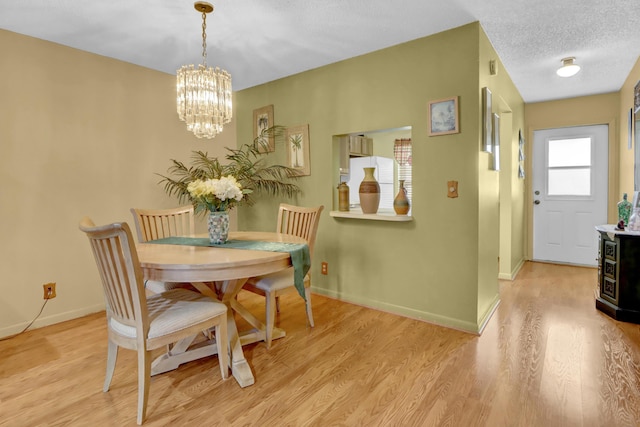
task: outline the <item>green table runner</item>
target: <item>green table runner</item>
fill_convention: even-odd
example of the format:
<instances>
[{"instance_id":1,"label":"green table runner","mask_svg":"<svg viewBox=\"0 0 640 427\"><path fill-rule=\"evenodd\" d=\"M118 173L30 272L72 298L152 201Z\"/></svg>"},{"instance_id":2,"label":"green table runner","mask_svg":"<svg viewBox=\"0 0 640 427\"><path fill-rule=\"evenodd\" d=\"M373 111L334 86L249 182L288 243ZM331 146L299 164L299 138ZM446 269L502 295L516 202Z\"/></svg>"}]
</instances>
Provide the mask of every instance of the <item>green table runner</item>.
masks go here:
<instances>
[{"instance_id":1,"label":"green table runner","mask_svg":"<svg viewBox=\"0 0 640 427\"><path fill-rule=\"evenodd\" d=\"M185 245L194 246L213 247L237 249L256 250L279 252L286 252L290 254L291 260L294 270L294 284L298 292L306 302L304 283L304 278L310 268L310 259L309 248L307 244L242 240L228 240L225 244L215 245L210 243L209 238L177 237L170 237L149 241L146 243Z\"/></svg>"}]
</instances>

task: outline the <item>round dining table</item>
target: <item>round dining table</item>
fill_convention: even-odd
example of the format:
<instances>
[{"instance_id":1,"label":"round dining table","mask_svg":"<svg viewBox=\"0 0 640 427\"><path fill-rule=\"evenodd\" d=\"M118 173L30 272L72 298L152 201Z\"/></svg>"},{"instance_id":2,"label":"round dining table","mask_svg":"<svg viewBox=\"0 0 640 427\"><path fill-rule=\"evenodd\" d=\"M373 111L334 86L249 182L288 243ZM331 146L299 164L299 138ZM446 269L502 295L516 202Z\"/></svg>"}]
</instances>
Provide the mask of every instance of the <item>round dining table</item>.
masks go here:
<instances>
[{"instance_id":1,"label":"round dining table","mask_svg":"<svg viewBox=\"0 0 640 427\"><path fill-rule=\"evenodd\" d=\"M153 280L165 282L186 282L191 284L204 294L221 301L227 305L229 348L231 353L230 366L233 376L241 387L249 386L255 382L251 369L243 354L242 345L265 340L265 325L236 300L236 296L248 278L272 273L288 268L292 265L289 253L229 248L222 246L197 246L173 244L147 243L138 243L136 247L138 256L145 280ZM218 353L214 338L194 344L196 336L175 344L167 353L155 359L152 365L152 375L176 369L180 364ZM244 240L301 244L307 243L304 239L290 235L268 232L230 232L229 240ZM255 328L247 333L239 334L234 315L239 314ZM277 329L274 333L274 338L284 337L284 331Z\"/></svg>"}]
</instances>

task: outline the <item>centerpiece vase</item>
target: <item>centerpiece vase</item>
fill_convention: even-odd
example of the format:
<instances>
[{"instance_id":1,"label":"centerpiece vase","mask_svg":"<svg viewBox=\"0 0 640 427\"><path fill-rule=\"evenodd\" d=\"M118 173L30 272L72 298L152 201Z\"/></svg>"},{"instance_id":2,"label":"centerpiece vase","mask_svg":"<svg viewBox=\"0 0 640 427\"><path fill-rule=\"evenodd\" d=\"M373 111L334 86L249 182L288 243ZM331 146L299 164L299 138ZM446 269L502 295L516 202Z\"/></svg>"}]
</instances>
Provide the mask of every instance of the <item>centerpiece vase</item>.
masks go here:
<instances>
[{"instance_id":1,"label":"centerpiece vase","mask_svg":"<svg viewBox=\"0 0 640 427\"><path fill-rule=\"evenodd\" d=\"M228 211L210 211L208 219L208 228L210 243L214 245L219 245L223 244L227 241L228 237L229 227L229 215Z\"/></svg>"},{"instance_id":2,"label":"centerpiece vase","mask_svg":"<svg viewBox=\"0 0 640 427\"><path fill-rule=\"evenodd\" d=\"M380 198L380 186L374 176L375 167L364 167L364 178L359 187L359 196L361 208L364 214L376 214L378 209Z\"/></svg>"},{"instance_id":3,"label":"centerpiece vase","mask_svg":"<svg viewBox=\"0 0 640 427\"><path fill-rule=\"evenodd\" d=\"M397 215L407 215L410 207L406 189L404 185L405 180L399 180L399 189L398 193L395 198L393 203L393 207Z\"/></svg>"}]
</instances>

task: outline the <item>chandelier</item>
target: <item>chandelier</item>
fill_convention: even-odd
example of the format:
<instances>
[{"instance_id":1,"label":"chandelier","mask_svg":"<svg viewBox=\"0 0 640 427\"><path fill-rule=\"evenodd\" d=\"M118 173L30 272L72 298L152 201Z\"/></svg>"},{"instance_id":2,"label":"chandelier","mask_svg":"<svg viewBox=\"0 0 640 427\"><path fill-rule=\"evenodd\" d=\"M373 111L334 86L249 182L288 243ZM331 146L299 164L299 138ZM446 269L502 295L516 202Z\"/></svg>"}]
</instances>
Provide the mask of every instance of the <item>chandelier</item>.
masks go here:
<instances>
[{"instance_id":1,"label":"chandelier","mask_svg":"<svg viewBox=\"0 0 640 427\"><path fill-rule=\"evenodd\" d=\"M223 130L223 125L230 122L232 115L232 94L231 75L226 71L219 68L207 67L206 36L206 14L213 12L213 6L205 2L196 2L193 7L202 14L202 52L203 62L196 69L194 65L186 65L177 70L177 112L180 120L185 121L188 130L192 132L199 138L212 138Z\"/></svg>"}]
</instances>

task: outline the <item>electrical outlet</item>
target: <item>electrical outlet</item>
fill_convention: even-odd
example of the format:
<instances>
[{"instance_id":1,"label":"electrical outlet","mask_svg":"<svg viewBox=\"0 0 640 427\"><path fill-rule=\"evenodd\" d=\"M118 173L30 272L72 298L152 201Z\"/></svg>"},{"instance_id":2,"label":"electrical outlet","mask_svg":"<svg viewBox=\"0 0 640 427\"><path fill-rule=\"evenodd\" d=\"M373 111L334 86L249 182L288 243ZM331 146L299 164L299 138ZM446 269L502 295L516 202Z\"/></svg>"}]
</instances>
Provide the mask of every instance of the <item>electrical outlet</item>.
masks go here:
<instances>
[{"instance_id":1,"label":"electrical outlet","mask_svg":"<svg viewBox=\"0 0 640 427\"><path fill-rule=\"evenodd\" d=\"M327 275L328 273L328 263L326 262L322 262L321 265L321 274L323 275Z\"/></svg>"},{"instance_id":2,"label":"electrical outlet","mask_svg":"<svg viewBox=\"0 0 640 427\"><path fill-rule=\"evenodd\" d=\"M43 298L46 299L52 299L56 297L56 284L57 283L53 282L51 283L43 284L44 294Z\"/></svg>"}]
</instances>

